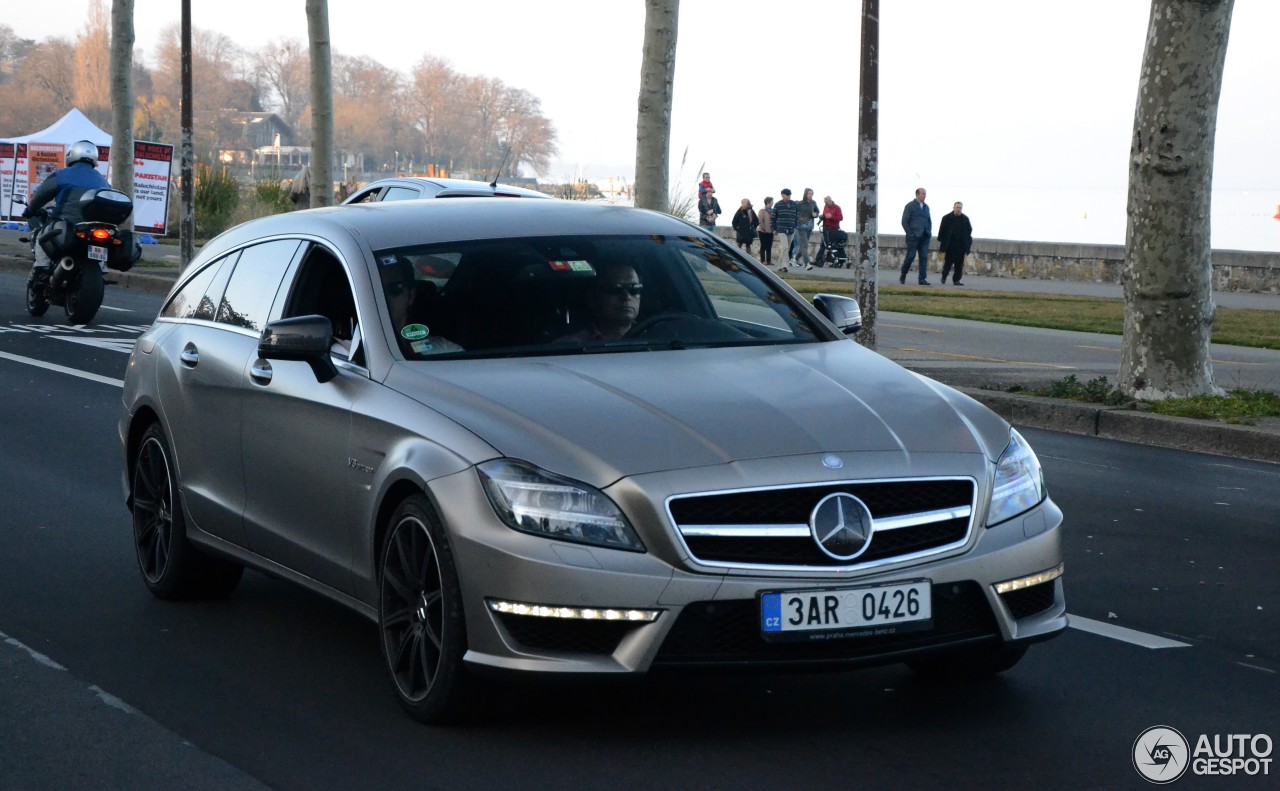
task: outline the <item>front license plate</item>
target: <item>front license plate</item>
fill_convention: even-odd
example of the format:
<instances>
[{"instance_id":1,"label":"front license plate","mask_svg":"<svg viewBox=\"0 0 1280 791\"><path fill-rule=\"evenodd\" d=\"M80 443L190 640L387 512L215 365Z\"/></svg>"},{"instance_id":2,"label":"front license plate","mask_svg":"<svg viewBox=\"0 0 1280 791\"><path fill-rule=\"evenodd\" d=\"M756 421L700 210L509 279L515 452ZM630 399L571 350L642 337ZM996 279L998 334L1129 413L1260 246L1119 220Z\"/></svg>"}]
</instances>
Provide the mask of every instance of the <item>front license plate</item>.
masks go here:
<instances>
[{"instance_id":1,"label":"front license plate","mask_svg":"<svg viewBox=\"0 0 1280 791\"><path fill-rule=\"evenodd\" d=\"M91 259L104 262L108 260L108 248L97 246L88 246L88 257Z\"/></svg>"},{"instance_id":2,"label":"front license plate","mask_svg":"<svg viewBox=\"0 0 1280 791\"><path fill-rule=\"evenodd\" d=\"M927 579L889 585L823 590L805 590L762 593L760 599L762 636L767 640L819 640L894 634L924 630L931 627L931 584Z\"/></svg>"}]
</instances>

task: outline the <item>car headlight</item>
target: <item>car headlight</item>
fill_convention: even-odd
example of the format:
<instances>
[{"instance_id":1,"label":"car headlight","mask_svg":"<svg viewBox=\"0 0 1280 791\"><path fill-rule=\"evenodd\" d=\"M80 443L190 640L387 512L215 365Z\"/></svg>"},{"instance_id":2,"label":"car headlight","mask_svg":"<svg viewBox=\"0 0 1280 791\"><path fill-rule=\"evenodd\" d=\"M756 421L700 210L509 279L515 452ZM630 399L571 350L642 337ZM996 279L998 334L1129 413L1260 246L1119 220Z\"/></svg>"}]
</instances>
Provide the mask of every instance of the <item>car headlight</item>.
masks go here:
<instances>
[{"instance_id":1,"label":"car headlight","mask_svg":"<svg viewBox=\"0 0 1280 791\"><path fill-rule=\"evenodd\" d=\"M484 489L496 513L505 524L516 530L558 540L632 551L645 551L637 535L617 506L603 493L585 484L551 474L526 463L507 460L494 460L477 466Z\"/></svg>"},{"instance_id":2,"label":"car headlight","mask_svg":"<svg viewBox=\"0 0 1280 791\"><path fill-rule=\"evenodd\" d=\"M987 522L988 526L1002 522L1026 511L1038 504L1046 496L1041 467L1037 457L1023 437L1015 430L1010 429L1011 439L996 465L995 478Z\"/></svg>"}]
</instances>

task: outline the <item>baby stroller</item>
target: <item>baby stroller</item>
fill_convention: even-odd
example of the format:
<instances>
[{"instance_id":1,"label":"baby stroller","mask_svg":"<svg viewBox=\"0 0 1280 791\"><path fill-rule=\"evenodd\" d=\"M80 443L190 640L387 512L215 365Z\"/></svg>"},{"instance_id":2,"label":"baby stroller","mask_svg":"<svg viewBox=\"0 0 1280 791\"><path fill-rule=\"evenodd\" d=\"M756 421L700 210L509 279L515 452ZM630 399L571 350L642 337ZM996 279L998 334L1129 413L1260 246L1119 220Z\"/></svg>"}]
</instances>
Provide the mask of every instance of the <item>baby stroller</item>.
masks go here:
<instances>
[{"instance_id":1,"label":"baby stroller","mask_svg":"<svg viewBox=\"0 0 1280 791\"><path fill-rule=\"evenodd\" d=\"M824 235L817 253L814 265L819 267L828 266L835 268L843 268L849 265L846 248L848 239L848 234L840 229L831 233L831 245L827 244L826 233Z\"/></svg>"}]
</instances>

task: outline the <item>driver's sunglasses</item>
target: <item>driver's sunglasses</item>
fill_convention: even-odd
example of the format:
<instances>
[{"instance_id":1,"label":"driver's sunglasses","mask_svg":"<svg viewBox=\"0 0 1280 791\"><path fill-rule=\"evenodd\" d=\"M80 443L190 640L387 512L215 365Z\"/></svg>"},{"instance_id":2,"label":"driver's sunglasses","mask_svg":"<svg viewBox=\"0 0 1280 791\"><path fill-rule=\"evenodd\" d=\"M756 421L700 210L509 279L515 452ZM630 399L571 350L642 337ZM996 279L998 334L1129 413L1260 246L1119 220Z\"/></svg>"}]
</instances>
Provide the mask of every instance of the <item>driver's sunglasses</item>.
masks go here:
<instances>
[{"instance_id":1,"label":"driver's sunglasses","mask_svg":"<svg viewBox=\"0 0 1280 791\"><path fill-rule=\"evenodd\" d=\"M644 288L643 284L625 284L619 283L606 287L603 291L606 295L618 298L631 297L640 297Z\"/></svg>"}]
</instances>

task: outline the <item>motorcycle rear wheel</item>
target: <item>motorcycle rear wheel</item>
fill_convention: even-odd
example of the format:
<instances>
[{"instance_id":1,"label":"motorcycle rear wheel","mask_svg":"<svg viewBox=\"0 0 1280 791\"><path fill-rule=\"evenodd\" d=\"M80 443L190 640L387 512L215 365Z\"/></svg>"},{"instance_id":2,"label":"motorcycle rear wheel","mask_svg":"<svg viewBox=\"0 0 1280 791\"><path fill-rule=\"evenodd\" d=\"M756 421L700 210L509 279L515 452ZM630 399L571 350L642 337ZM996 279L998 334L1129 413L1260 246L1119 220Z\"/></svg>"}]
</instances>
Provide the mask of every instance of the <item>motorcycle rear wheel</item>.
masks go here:
<instances>
[{"instance_id":1,"label":"motorcycle rear wheel","mask_svg":"<svg viewBox=\"0 0 1280 791\"><path fill-rule=\"evenodd\" d=\"M50 305L49 300L45 297L43 287L37 283L34 273L28 277L26 292L26 308L28 313L33 317L39 317L45 314Z\"/></svg>"},{"instance_id":2,"label":"motorcycle rear wheel","mask_svg":"<svg viewBox=\"0 0 1280 791\"><path fill-rule=\"evenodd\" d=\"M68 319L73 324L88 324L95 316L103 301L104 289L104 281L101 271L95 262L90 261L82 265L77 282L66 291L65 308Z\"/></svg>"}]
</instances>

